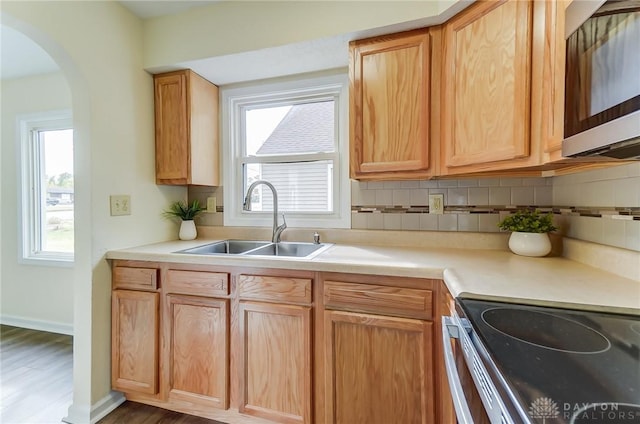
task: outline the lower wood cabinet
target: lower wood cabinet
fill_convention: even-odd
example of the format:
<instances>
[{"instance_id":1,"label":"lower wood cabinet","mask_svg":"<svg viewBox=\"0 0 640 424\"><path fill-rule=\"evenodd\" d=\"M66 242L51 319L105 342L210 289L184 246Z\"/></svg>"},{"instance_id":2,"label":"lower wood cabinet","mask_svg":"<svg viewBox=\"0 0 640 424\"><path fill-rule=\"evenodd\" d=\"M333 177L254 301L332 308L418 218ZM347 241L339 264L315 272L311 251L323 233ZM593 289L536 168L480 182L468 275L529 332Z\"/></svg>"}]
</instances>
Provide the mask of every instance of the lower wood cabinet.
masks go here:
<instances>
[{"instance_id":1,"label":"lower wood cabinet","mask_svg":"<svg viewBox=\"0 0 640 424\"><path fill-rule=\"evenodd\" d=\"M326 387L326 421L332 423L405 424L434 422L433 367L432 363L433 323L424 321L337 311L325 311Z\"/></svg>"},{"instance_id":2,"label":"lower wood cabinet","mask_svg":"<svg viewBox=\"0 0 640 424\"><path fill-rule=\"evenodd\" d=\"M435 372L440 362L433 356L436 350L440 307L437 301L440 286L436 280L353 274L321 273L320 281L323 297L323 326L319 329L322 333L323 371L322 385L324 408L319 414L326 423L415 424L444 423L438 410L438 393L435 386Z\"/></svg>"},{"instance_id":3,"label":"lower wood cabinet","mask_svg":"<svg viewBox=\"0 0 640 424\"><path fill-rule=\"evenodd\" d=\"M199 405L225 409L228 407L229 361L228 300L170 294L166 296L168 315L166 322L165 335L170 348L169 364L169 401L191 402Z\"/></svg>"},{"instance_id":4,"label":"lower wood cabinet","mask_svg":"<svg viewBox=\"0 0 640 424\"><path fill-rule=\"evenodd\" d=\"M112 388L125 392L127 399L223 422L309 424L425 424L454 422L441 359L439 317L447 307L440 280L297 270L230 268L208 265L157 263L138 261L114 261L112 302Z\"/></svg>"},{"instance_id":5,"label":"lower wood cabinet","mask_svg":"<svg viewBox=\"0 0 640 424\"><path fill-rule=\"evenodd\" d=\"M158 381L159 299L159 293L128 290L114 290L112 296L112 385L115 390L148 394L158 394Z\"/></svg>"},{"instance_id":6,"label":"lower wood cabinet","mask_svg":"<svg viewBox=\"0 0 640 424\"><path fill-rule=\"evenodd\" d=\"M241 412L269 419L279 423L311 423L311 383L312 379L311 354L311 307L303 306L252 302L241 301L240 306L240 338L242 357L241 361L240 390L241 401L239 409Z\"/></svg>"},{"instance_id":7,"label":"lower wood cabinet","mask_svg":"<svg viewBox=\"0 0 640 424\"><path fill-rule=\"evenodd\" d=\"M312 423L312 336L312 273L304 272L263 270L265 272L240 274L237 278L237 294L239 301L238 334L239 350L241 354L239 372L239 412L268 419L280 423Z\"/></svg>"}]
</instances>

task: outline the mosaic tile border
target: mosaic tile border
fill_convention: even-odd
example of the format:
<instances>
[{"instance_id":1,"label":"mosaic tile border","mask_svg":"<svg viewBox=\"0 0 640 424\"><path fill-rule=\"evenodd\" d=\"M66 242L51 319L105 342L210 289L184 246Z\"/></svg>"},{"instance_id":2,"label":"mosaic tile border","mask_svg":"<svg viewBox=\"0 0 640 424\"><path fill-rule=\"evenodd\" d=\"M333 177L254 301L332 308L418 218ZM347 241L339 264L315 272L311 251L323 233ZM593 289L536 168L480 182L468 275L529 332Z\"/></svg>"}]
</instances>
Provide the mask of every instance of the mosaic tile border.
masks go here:
<instances>
[{"instance_id":1,"label":"mosaic tile border","mask_svg":"<svg viewBox=\"0 0 640 424\"><path fill-rule=\"evenodd\" d=\"M619 207L615 208L607 207L536 206L445 206L444 211L445 214L496 214L513 213L519 210L532 209L537 209L543 212L551 212L557 215L580 216L610 219L629 220L635 220L640 221L640 207ZM351 213L360 214L374 213L391 214L429 214L429 205L417 205L415 206L395 206L391 207L385 206L352 206Z\"/></svg>"},{"instance_id":2,"label":"mosaic tile border","mask_svg":"<svg viewBox=\"0 0 640 424\"><path fill-rule=\"evenodd\" d=\"M513 213L519 210L532 209L536 209L542 212L551 212L556 215L578 216L622 220L631 220L640 221L640 207L591 207L551 206L445 206L444 211L445 214L496 214ZM379 213L388 214L429 214L429 205L417 205L415 206L395 206L391 207L385 206L352 206L351 212L357 214ZM216 213L224 213L224 206L216 206Z\"/></svg>"},{"instance_id":3,"label":"mosaic tile border","mask_svg":"<svg viewBox=\"0 0 640 424\"><path fill-rule=\"evenodd\" d=\"M452 205L446 206L444 214L428 214L429 206L418 205L405 207L371 206L353 206L351 229L380 230L393 230L497 233L501 231L497 224L508 215L518 210L535 208L545 212L554 212L554 224L559 228L558 234L572 238L636 251L640 251L640 207L588 207L512 205L486 206ZM223 226L223 205L218 205L216 214L203 214L200 225L211 226Z\"/></svg>"}]
</instances>

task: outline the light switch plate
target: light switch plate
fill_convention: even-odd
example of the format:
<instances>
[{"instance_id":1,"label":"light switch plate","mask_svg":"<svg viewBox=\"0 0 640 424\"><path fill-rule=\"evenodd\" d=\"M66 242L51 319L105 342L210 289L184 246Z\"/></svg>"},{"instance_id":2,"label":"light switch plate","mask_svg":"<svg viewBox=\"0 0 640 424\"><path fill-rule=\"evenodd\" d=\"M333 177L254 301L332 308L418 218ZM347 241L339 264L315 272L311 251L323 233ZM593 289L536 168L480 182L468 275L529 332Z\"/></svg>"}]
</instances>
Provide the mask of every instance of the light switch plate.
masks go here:
<instances>
[{"instance_id":1,"label":"light switch plate","mask_svg":"<svg viewBox=\"0 0 640 424\"><path fill-rule=\"evenodd\" d=\"M131 206L130 195L110 195L110 216L116 216L131 215Z\"/></svg>"},{"instance_id":2,"label":"light switch plate","mask_svg":"<svg viewBox=\"0 0 640 424\"><path fill-rule=\"evenodd\" d=\"M429 214L444 214L444 194L429 194Z\"/></svg>"},{"instance_id":3,"label":"light switch plate","mask_svg":"<svg viewBox=\"0 0 640 424\"><path fill-rule=\"evenodd\" d=\"M214 197L208 197L207 200L206 212L209 213L216 213L216 209L217 207L216 202L216 198Z\"/></svg>"}]
</instances>

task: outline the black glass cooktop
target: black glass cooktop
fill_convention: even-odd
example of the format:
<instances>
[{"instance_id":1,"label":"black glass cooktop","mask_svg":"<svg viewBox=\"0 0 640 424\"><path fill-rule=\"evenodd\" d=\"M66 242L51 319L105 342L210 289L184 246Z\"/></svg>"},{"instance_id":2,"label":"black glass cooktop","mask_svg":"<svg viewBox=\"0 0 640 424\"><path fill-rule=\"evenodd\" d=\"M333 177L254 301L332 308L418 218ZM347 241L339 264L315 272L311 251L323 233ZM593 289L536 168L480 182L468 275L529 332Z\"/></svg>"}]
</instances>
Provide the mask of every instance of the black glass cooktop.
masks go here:
<instances>
[{"instance_id":1,"label":"black glass cooktop","mask_svg":"<svg viewBox=\"0 0 640 424\"><path fill-rule=\"evenodd\" d=\"M458 309L469 321L516 401L526 413L531 423L606 424L640 423L640 316L634 316L531 306L467 299L458 299Z\"/></svg>"}]
</instances>

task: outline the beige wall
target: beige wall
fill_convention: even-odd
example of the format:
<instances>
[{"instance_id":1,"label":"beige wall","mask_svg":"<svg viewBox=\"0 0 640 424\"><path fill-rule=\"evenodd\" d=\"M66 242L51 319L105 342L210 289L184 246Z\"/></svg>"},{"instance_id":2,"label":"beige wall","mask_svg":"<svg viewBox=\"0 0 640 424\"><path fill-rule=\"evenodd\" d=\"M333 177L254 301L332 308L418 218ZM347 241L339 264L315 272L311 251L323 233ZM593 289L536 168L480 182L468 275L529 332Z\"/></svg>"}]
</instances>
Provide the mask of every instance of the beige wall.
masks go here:
<instances>
[{"instance_id":1,"label":"beige wall","mask_svg":"<svg viewBox=\"0 0 640 424\"><path fill-rule=\"evenodd\" d=\"M2 266L0 316L3 323L18 324L56 331L73 331L73 268L65 267L25 265L19 262L19 242L20 230L18 221L20 189L18 179L19 167L17 161L20 153L17 120L20 115L59 110L71 108L71 96L67 82L62 74L56 73L24 78L1 81L2 129L2 182L1 203L5 205L1 225L4 237L0 238L2 251Z\"/></svg>"},{"instance_id":2,"label":"beige wall","mask_svg":"<svg viewBox=\"0 0 640 424\"><path fill-rule=\"evenodd\" d=\"M38 2L2 1L2 23L23 32L43 47L59 65L70 86L73 103L76 183L76 261L73 274L74 310L74 402L67 417L73 422L86 423L95 418L110 392L110 270L103 256L107 250L175 238L175 225L162 219L160 213L171 201L186 197L186 189L155 186L154 177L153 93L152 78L143 70L142 23L118 3L110 1L86 2L48 1ZM108 206L109 194L130 194L132 203L132 216L110 217Z\"/></svg>"}]
</instances>

